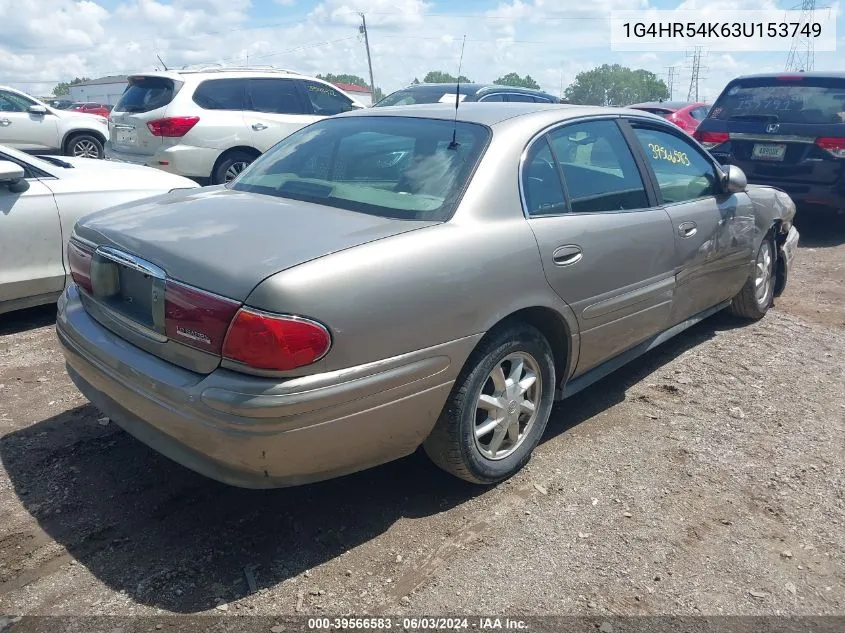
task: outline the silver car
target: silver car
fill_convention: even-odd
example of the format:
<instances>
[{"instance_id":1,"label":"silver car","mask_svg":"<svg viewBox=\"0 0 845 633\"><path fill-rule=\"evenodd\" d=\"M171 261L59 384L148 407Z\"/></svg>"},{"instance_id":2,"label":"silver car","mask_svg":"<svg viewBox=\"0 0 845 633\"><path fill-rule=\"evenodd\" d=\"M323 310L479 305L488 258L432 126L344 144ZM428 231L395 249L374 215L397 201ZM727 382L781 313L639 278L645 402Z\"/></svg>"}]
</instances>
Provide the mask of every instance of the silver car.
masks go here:
<instances>
[{"instance_id":1,"label":"silver car","mask_svg":"<svg viewBox=\"0 0 845 633\"><path fill-rule=\"evenodd\" d=\"M725 308L746 319L761 319L785 285L798 236L791 223L796 209L787 195L773 188L748 186L740 169L723 169L687 135L661 118L632 110L553 105L470 103L456 111L450 103L352 112L318 122L287 137L228 185L173 194L89 215L76 224L67 256L75 281L61 299L57 329L72 380L95 405L131 434L177 462L217 480L244 487L288 486L342 475L408 455L421 445L436 464L464 480L487 484L506 479L525 464L543 434L554 400L569 396L693 324Z\"/></svg>"}]
</instances>

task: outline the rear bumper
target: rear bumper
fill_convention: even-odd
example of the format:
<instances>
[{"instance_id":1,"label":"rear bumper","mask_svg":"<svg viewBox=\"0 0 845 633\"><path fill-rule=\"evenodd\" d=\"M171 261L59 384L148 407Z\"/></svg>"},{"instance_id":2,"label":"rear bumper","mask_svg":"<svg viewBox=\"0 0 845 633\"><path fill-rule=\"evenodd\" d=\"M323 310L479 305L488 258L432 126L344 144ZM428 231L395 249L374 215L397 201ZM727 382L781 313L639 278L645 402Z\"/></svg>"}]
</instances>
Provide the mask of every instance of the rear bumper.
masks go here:
<instances>
[{"instance_id":1,"label":"rear bumper","mask_svg":"<svg viewBox=\"0 0 845 633\"><path fill-rule=\"evenodd\" d=\"M105 159L149 166L186 177L198 179L206 179L210 178L214 165L221 153L220 150L184 145L176 145L159 149L156 153L151 155L122 152L115 149L111 142L107 142L105 148Z\"/></svg>"},{"instance_id":2,"label":"rear bumper","mask_svg":"<svg viewBox=\"0 0 845 633\"><path fill-rule=\"evenodd\" d=\"M184 370L143 351L105 329L84 311L75 286L71 284L60 299L56 328L71 379L89 400L121 427L152 448L179 463L206 476L231 485L250 488L267 488L297 485L354 472L410 454L425 440L437 419L459 370L481 335L429 348L369 365L279 382L275 379L252 377L221 369L205 376Z\"/></svg>"}]
</instances>

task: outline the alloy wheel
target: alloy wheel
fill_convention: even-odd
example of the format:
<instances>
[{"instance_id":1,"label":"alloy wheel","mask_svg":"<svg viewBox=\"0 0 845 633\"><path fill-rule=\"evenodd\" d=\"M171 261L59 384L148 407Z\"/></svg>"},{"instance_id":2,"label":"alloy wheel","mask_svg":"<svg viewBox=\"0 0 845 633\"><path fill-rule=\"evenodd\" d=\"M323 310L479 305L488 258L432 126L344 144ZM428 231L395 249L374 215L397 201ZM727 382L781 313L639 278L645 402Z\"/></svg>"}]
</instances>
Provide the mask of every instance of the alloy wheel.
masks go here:
<instances>
[{"instance_id":1,"label":"alloy wheel","mask_svg":"<svg viewBox=\"0 0 845 633\"><path fill-rule=\"evenodd\" d=\"M475 445L485 458L493 460L504 459L513 453L525 439L536 420L542 394L539 365L531 355L524 352L515 352L500 360L490 373L477 399L474 432Z\"/></svg>"}]
</instances>

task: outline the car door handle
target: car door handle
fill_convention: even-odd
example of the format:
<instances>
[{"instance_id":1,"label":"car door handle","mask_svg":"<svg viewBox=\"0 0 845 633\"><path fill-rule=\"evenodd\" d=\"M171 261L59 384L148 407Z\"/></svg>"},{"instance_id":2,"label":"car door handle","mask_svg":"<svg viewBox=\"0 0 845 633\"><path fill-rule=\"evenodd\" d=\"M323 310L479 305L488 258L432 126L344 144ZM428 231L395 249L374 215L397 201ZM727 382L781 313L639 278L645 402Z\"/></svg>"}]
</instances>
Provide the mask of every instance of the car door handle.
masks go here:
<instances>
[{"instance_id":1,"label":"car door handle","mask_svg":"<svg viewBox=\"0 0 845 633\"><path fill-rule=\"evenodd\" d=\"M575 264L581 260L583 256L583 251L578 245L566 245L557 248L553 254L553 261L556 266L569 266Z\"/></svg>"},{"instance_id":2,"label":"car door handle","mask_svg":"<svg viewBox=\"0 0 845 633\"><path fill-rule=\"evenodd\" d=\"M693 236L697 233L697 227L696 223L691 221L682 223L678 227L678 233L681 238L689 238Z\"/></svg>"},{"instance_id":3,"label":"car door handle","mask_svg":"<svg viewBox=\"0 0 845 633\"><path fill-rule=\"evenodd\" d=\"M265 125L261 123L256 123L251 126L253 130L257 131L261 131L267 129L268 126Z\"/></svg>"},{"instance_id":4,"label":"car door handle","mask_svg":"<svg viewBox=\"0 0 845 633\"><path fill-rule=\"evenodd\" d=\"M0 120L0 126L5 127L9 126L12 122L7 118L3 118L5 119Z\"/></svg>"}]
</instances>

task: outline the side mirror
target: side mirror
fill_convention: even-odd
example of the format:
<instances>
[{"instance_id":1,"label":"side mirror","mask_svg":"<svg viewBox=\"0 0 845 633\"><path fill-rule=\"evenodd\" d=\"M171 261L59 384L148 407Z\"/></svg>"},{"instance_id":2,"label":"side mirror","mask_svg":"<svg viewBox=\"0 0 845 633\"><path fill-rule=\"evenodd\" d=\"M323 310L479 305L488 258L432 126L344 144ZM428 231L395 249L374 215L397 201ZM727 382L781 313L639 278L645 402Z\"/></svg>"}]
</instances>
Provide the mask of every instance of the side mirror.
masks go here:
<instances>
[{"instance_id":1,"label":"side mirror","mask_svg":"<svg viewBox=\"0 0 845 633\"><path fill-rule=\"evenodd\" d=\"M28 111L30 114L43 115L47 114L49 112L47 108L42 105L36 104L29 107Z\"/></svg>"},{"instance_id":2,"label":"side mirror","mask_svg":"<svg viewBox=\"0 0 845 633\"><path fill-rule=\"evenodd\" d=\"M21 193L28 189L28 184L25 178L25 173L23 168L17 164L10 161L0 161L0 186L6 187L14 193Z\"/></svg>"},{"instance_id":3,"label":"side mirror","mask_svg":"<svg viewBox=\"0 0 845 633\"><path fill-rule=\"evenodd\" d=\"M724 176L724 187L726 192L730 194L744 192L747 187L747 178L743 171L738 167L734 165L729 165L725 167Z\"/></svg>"}]
</instances>

